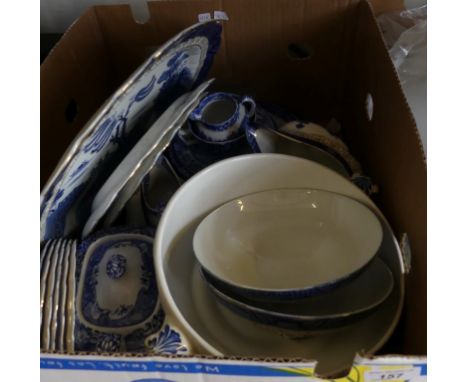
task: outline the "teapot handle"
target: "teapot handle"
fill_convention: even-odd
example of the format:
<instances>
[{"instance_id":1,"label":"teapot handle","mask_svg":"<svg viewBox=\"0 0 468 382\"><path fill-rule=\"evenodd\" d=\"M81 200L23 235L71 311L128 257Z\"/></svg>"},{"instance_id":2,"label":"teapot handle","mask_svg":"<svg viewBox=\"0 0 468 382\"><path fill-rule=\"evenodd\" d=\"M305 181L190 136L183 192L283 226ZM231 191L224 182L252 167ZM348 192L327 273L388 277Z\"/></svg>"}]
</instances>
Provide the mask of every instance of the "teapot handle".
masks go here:
<instances>
[{"instance_id":1,"label":"teapot handle","mask_svg":"<svg viewBox=\"0 0 468 382\"><path fill-rule=\"evenodd\" d=\"M241 99L240 103L243 104L246 110L247 117L250 119L251 119L255 116L256 106L254 99L249 96L245 96Z\"/></svg>"}]
</instances>

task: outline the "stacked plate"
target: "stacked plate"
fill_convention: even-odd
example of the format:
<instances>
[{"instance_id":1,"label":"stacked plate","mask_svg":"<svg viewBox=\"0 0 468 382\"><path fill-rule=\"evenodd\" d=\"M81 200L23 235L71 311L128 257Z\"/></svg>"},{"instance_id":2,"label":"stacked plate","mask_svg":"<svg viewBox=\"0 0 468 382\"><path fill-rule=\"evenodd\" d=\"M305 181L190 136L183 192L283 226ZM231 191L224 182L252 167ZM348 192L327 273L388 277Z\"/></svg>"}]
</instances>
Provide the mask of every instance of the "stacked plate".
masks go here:
<instances>
[{"instance_id":1,"label":"stacked plate","mask_svg":"<svg viewBox=\"0 0 468 382\"><path fill-rule=\"evenodd\" d=\"M75 315L75 282L76 250L77 244L75 240L61 239L45 241L40 258L41 263L40 268L40 305L41 349L46 350L60 350L73 351L74 347L74 338L73 338Z\"/></svg>"}]
</instances>

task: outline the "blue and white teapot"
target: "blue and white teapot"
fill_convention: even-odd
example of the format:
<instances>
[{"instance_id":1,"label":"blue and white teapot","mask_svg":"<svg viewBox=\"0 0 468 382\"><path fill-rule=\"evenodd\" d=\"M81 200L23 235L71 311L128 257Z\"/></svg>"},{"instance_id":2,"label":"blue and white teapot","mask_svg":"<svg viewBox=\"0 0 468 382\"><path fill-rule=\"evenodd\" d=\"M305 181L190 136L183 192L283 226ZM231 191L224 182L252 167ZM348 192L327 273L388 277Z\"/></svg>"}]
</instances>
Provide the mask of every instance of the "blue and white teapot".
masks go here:
<instances>
[{"instance_id":1,"label":"blue and white teapot","mask_svg":"<svg viewBox=\"0 0 468 382\"><path fill-rule=\"evenodd\" d=\"M191 127L193 134L199 139L211 143L218 143L223 144L238 139L244 135L246 125L254 119L256 107L255 101L251 97L245 96L241 98L233 94L220 92L208 94L204 99L202 99L197 107L191 114L189 118Z\"/></svg>"}]
</instances>

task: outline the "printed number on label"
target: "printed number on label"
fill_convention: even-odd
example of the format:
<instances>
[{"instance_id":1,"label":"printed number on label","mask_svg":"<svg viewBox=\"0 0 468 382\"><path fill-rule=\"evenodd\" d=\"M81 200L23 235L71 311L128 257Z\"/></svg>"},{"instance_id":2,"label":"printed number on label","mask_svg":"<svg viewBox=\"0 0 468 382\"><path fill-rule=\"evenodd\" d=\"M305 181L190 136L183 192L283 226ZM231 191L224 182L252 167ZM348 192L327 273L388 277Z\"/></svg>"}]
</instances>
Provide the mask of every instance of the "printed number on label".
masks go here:
<instances>
[{"instance_id":1,"label":"printed number on label","mask_svg":"<svg viewBox=\"0 0 468 382\"><path fill-rule=\"evenodd\" d=\"M418 368L413 368L406 370L379 370L369 371L365 373L365 382L391 381L405 381L410 380L415 377L419 375L420 373Z\"/></svg>"}]
</instances>

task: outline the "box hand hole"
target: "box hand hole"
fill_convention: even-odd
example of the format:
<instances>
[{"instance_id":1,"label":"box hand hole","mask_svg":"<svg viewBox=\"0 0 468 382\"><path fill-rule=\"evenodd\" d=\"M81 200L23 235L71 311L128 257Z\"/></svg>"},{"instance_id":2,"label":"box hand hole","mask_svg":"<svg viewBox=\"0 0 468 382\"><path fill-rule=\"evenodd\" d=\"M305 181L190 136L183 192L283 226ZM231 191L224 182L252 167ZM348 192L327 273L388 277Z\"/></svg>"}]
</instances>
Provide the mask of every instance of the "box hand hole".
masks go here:
<instances>
[{"instance_id":1,"label":"box hand hole","mask_svg":"<svg viewBox=\"0 0 468 382\"><path fill-rule=\"evenodd\" d=\"M68 123L72 123L76 118L78 110L78 107L76 102L75 99L72 98L68 103L65 110L65 118Z\"/></svg>"},{"instance_id":2,"label":"box hand hole","mask_svg":"<svg viewBox=\"0 0 468 382\"><path fill-rule=\"evenodd\" d=\"M288 45L288 55L291 59L298 60L303 60L310 59L312 55L312 49L308 44L304 43L292 43Z\"/></svg>"}]
</instances>

